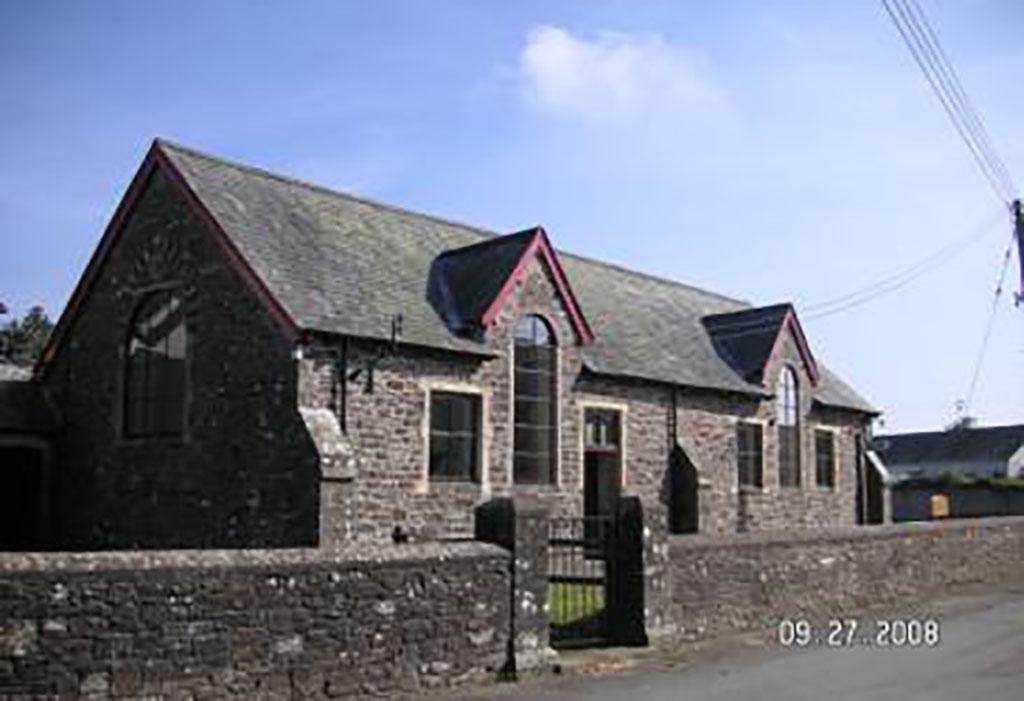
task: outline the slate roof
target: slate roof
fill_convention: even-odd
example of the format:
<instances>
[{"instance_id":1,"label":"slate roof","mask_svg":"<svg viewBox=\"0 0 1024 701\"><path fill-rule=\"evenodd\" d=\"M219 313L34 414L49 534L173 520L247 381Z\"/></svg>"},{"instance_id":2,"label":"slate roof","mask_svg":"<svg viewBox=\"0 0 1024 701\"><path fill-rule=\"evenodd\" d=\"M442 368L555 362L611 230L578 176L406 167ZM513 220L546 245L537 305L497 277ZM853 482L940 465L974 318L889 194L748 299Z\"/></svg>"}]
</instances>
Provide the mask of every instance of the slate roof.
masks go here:
<instances>
[{"instance_id":1,"label":"slate roof","mask_svg":"<svg viewBox=\"0 0 1024 701\"><path fill-rule=\"evenodd\" d=\"M874 442L885 463L890 467L908 464L954 462L1005 462L1024 445L1024 424L987 427L959 428L942 431L880 435L876 436Z\"/></svg>"},{"instance_id":2,"label":"slate roof","mask_svg":"<svg viewBox=\"0 0 1024 701\"><path fill-rule=\"evenodd\" d=\"M777 304L703 317L702 322L710 335L716 351L748 382L761 382L763 371L791 306L787 304Z\"/></svg>"},{"instance_id":3,"label":"slate roof","mask_svg":"<svg viewBox=\"0 0 1024 701\"><path fill-rule=\"evenodd\" d=\"M473 353L489 353L480 342L453 333L431 305L428 292L431 268L444 252L479 244L480 265L505 266L517 239L491 249L496 233L348 195L255 168L227 162L159 139L156 143L276 299L302 329L370 338L389 339L392 314L403 315L403 343ZM714 293L559 251L558 255L576 297L596 340L584 349L584 362L589 371L709 389L764 395L762 387L741 377L716 351L700 319L704 316L752 309L750 304ZM877 411L840 379L819 365L821 376L814 399L827 405L869 412ZM476 297L459 302L473 308ZM474 271L464 269L456 275L468 275Z\"/></svg>"},{"instance_id":4,"label":"slate roof","mask_svg":"<svg viewBox=\"0 0 1024 701\"><path fill-rule=\"evenodd\" d=\"M514 270L537 233L537 229L530 229L508 235L489 239L462 248L446 251L436 258L431 270L427 296L433 301L436 297L435 308L442 310L452 328L462 328L480 320L486 309L496 297L504 283Z\"/></svg>"}]
</instances>

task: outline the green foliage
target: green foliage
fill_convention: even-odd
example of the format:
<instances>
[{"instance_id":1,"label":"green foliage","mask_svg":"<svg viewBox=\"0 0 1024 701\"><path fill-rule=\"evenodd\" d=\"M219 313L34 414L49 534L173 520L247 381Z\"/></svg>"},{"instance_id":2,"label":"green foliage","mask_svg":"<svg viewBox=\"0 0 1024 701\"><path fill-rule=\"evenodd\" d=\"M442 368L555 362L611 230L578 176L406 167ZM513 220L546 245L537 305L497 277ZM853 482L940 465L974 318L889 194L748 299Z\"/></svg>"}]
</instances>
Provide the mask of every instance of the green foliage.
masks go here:
<instances>
[{"instance_id":1,"label":"green foliage","mask_svg":"<svg viewBox=\"0 0 1024 701\"><path fill-rule=\"evenodd\" d=\"M20 319L16 318L0 326L0 357L17 365L30 366L39 358L53 328L53 324L41 306L34 306Z\"/></svg>"},{"instance_id":2,"label":"green foliage","mask_svg":"<svg viewBox=\"0 0 1024 701\"><path fill-rule=\"evenodd\" d=\"M901 482L896 485L896 489L905 489L928 488L938 489L949 488L986 488L998 490L1005 489L1024 489L1024 477L985 477L970 473L956 473L948 472L936 478L917 478Z\"/></svg>"},{"instance_id":3,"label":"green foliage","mask_svg":"<svg viewBox=\"0 0 1024 701\"><path fill-rule=\"evenodd\" d=\"M1024 489L1024 477L993 477L987 480L989 486L994 488L1013 489Z\"/></svg>"},{"instance_id":4,"label":"green foliage","mask_svg":"<svg viewBox=\"0 0 1024 701\"><path fill-rule=\"evenodd\" d=\"M940 478L940 483L947 486L969 486L978 484L985 479L973 473L945 472Z\"/></svg>"},{"instance_id":5,"label":"green foliage","mask_svg":"<svg viewBox=\"0 0 1024 701\"><path fill-rule=\"evenodd\" d=\"M559 583L549 585L549 619L552 625L561 626L568 625L593 616L601 612L605 608L604 595L604 587L600 585Z\"/></svg>"}]
</instances>

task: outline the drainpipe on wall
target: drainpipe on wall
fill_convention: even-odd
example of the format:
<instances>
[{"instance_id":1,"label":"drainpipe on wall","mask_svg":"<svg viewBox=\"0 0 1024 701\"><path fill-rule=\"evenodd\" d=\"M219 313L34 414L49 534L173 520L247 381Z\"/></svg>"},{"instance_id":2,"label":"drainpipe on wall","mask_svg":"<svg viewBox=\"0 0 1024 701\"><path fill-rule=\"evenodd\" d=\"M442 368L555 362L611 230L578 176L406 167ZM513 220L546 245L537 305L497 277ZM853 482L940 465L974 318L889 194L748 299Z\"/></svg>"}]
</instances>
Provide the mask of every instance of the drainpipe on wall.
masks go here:
<instances>
[{"instance_id":1,"label":"drainpipe on wall","mask_svg":"<svg viewBox=\"0 0 1024 701\"><path fill-rule=\"evenodd\" d=\"M675 450L678 443L678 390L674 385L671 390L671 430L670 432L672 444L670 447L671 450Z\"/></svg>"},{"instance_id":2,"label":"drainpipe on wall","mask_svg":"<svg viewBox=\"0 0 1024 701\"><path fill-rule=\"evenodd\" d=\"M343 433L347 433L347 400L348 394L347 385L349 340L347 336L342 337L340 358L335 357L335 369L334 386L337 387L340 383L340 391L339 404L337 408L339 425Z\"/></svg>"}]
</instances>

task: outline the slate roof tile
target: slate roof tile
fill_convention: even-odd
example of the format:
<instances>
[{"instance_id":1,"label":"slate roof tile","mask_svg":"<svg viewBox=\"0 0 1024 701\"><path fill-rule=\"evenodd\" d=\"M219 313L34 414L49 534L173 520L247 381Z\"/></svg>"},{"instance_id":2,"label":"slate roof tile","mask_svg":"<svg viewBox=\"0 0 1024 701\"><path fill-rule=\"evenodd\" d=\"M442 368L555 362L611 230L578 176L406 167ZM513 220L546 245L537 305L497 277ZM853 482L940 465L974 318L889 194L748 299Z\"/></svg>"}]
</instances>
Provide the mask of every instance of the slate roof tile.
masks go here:
<instances>
[{"instance_id":1,"label":"slate roof tile","mask_svg":"<svg viewBox=\"0 0 1024 701\"><path fill-rule=\"evenodd\" d=\"M277 300L303 329L371 338L390 338L391 315L402 314L404 343L486 355L487 348L472 338L455 334L431 303L428 285L432 266L445 252L493 240L497 233L337 192L315 185L209 156L159 139L157 143ZM714 293L559 251L559 258L596 340L583 351L585 366L594 372L717 390L764 396L764 388L743 378L717 352L701 317L752 309L750 304ZM874 413L874 408L855 391L819 364L821 375L814 399L828 405ZM499 247L498 266L509 250ZM473 298L459 303L473 306Z\"/></svg>"}]
</instances>

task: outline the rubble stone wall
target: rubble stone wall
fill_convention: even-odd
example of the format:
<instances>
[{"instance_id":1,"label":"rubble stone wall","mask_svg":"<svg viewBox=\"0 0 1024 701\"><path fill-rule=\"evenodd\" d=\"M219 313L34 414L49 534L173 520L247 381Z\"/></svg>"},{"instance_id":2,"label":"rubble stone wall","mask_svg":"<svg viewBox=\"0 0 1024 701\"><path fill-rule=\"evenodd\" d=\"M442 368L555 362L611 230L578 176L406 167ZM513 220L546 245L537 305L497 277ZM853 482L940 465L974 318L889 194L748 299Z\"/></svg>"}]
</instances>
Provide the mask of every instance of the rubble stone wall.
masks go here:
<instances>
[{"instance_id":1,"label":"rubble stone wall","mask_svg":"<svg viewBox=\"0 0 1024 701\"><path fill-rule=\"evenodd\" d=\"M505 664L509 615L509 554L496 547L472 542L342 549L331 554L316 550L20 554L0 555L0 696L119 697L173 697L316 698L405 692L495 673Z\"/></svg>"}]
</instances>

